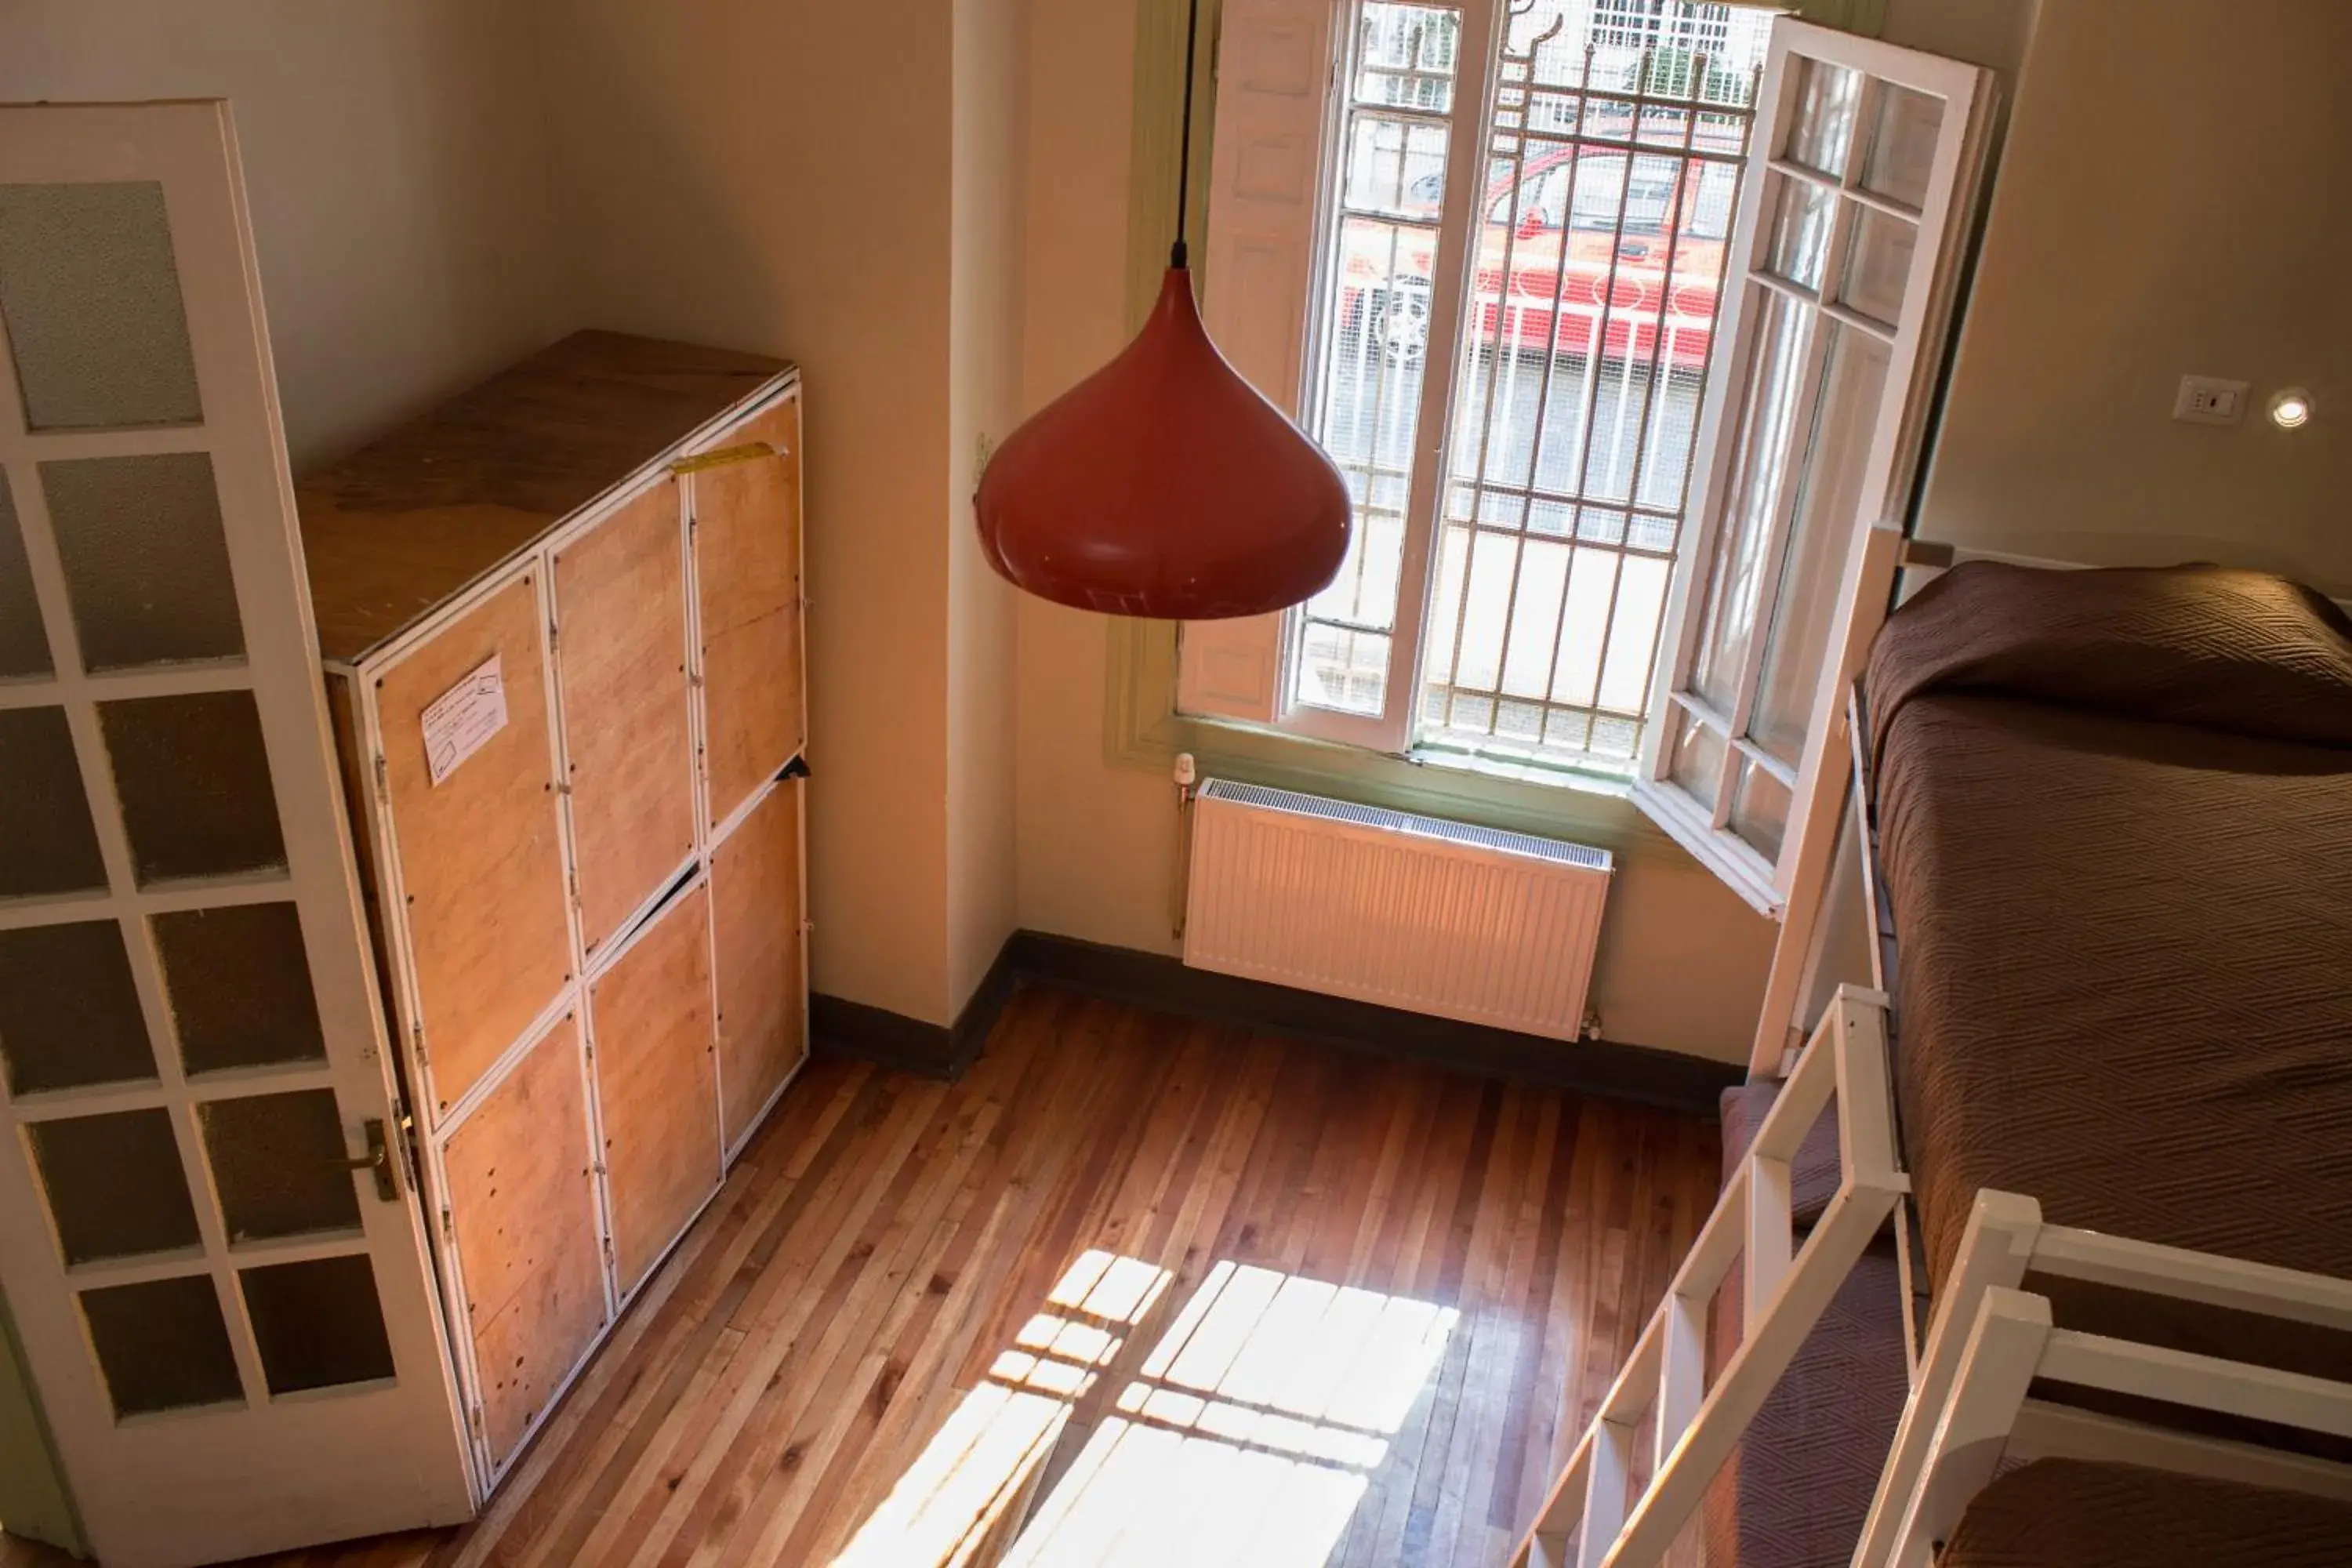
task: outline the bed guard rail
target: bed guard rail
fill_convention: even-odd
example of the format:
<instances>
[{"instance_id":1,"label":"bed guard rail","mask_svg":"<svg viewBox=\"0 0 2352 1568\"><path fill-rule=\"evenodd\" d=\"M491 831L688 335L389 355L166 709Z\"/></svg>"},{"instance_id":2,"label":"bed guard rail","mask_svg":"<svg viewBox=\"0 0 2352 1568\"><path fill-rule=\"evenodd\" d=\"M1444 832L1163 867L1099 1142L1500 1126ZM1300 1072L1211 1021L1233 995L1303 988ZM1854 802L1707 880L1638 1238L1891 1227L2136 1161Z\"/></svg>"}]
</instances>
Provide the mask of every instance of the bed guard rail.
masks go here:
<instances>
[{"instance_id":1,"label":"bed guard rail","mask_svg":"<svg viewBox=\"0 0 2352 1568\"><path fill-rule=\"evenodd\" d=\"M1910 1185L1896 1162L1884 1037L1885 1000L1877 991L1842 986L1798 1058L1777 1100L1589 1426L1583 1432L1510 1561L1517 1568L1645 1568L1663 1560L1830 1300ZM1802 1142L1834 1099L1838 1110L1842 1184L1801 1247L1795 1245L1790 1165ZM1709 1387L1705 1334L1709 1306L1738 1261L1742 1341ZM1646 1484L1629 1506L1629 1482L1638 1468L1637 1429L1654 1413L1655 1438Z\"/></svg>"},{"instance_id":2,"label":"bed guard rail","mask_svg":"<svg viewBox=\"0 0 2352 1568\"><path fill-rule=\"evenodd\" d=\"M2026 1275L2071 1279L2343 1331L2352 1331L2352 1281L2042 1223L2038 1204L2019 1194L1990 1190L1979 1193L1947 1286L1938 1295L1927 1349L1854 1558L1854 1568L1926 1568L1974 1496L2007 1460L2069 1457L2130 1464L2352 1501L2352 1466L2029 1399L2037 1378L2352 1439L2352 1384L2053 1326L2047 1299L2018 1289Z\"/></svg>"}]
</instances>

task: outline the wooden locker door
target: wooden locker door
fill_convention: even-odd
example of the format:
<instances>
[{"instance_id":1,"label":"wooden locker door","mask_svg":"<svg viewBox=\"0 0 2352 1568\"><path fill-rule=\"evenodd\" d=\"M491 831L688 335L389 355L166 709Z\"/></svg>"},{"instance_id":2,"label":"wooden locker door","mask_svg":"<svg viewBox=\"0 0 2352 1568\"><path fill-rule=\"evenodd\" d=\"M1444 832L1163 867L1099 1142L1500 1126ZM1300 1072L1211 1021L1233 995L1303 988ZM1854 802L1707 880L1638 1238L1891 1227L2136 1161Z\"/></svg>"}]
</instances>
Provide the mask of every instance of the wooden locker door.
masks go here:
<instances>
[{"instance_id":1,"label":"wooden locker door","mask_svg":"<svg viewBox=\"0 0 2352 1568\"><path fill-rule=\"evenodd\" d=\"M710 853L719 1079L725 1142L730 1154L739 1151L807 1055L806 936L803 845L805 780L792 777L777 784Z\"/></svg>"},{"instance_id":2,"label":"wooden locker door","mask_svg":"<svg viewBox=\"0 0 2352 1568\"><path fill-rule=\"evenodd\" d=\"M329 731L232 122L223 102L0 108L0 1275L47 1423L94 1551L115 1568L208 1562L465 1519L476 1504L419 1209L398 1152L399 1119Z\"/></svg>"},{"instance_id":3,"label":"wooden locker door","mask_svg":"<svg viewBox=\"0 0 2352 1568\"><path fill-rule=\"evenodd\" d=\"M415 996L402 1000L408 1026L419 1032L428 1088L425 1121L436 1127L448 1121L499 1060L556 1002L572 976L571 924L566 904L543 652L546 618L535 569L524 572L420 641L370 682L394 863L383 896L414 970Z\"/></svg>"},{"instance_id":4,"label":"wooden locker door","mask_svg":"<svg viewBox=\"0 0 2352 1568\"><path fill-rule=\"evenodd\" d=\"M559 1396L609 1318L581 1035L576 1013L566 1012L439 1143L443 1194L455 1258L454 1282L478 1413L476 1429L485 1475L500 1476Z\"/></svg>"},{"instance_id":5,"label":"wooden locker door","mask_svg":"<svg viewBox=\"0 0 2352 1568\"><path fill-rule=\"evenodd\" d=\"M718 1189L723 1173L714 1076L708 885L698 882L665 908L590 985L590 1017L618 1294L625 1299L634 1292Z\"/></svg>"},{"instance_id":6,"label":"wooden locker door","mask_svg":"<svg viewBox=\"0 0 2352 1568\"><path fill-rule=\"evenodd\" d=\"M709 827L715 832L805 746L802 591L801 407L797 385L772 404L716 438L715 450L688 458L698 591L698 650L704 697L704 762Z\"/></svg>"},{"instance_id":7,"label":"wooden locker door","mask_svg":"<svg viewBox=\"0 0 2352 1568\"><path fill-rule=\"evenodd\" d=\"M679 875L695 853L694 770L687 655L683 522L678 480L667 477L552 554L559 687L574 853L574 885L584 950L593 958Z\"/></svg>"}]
</instances>

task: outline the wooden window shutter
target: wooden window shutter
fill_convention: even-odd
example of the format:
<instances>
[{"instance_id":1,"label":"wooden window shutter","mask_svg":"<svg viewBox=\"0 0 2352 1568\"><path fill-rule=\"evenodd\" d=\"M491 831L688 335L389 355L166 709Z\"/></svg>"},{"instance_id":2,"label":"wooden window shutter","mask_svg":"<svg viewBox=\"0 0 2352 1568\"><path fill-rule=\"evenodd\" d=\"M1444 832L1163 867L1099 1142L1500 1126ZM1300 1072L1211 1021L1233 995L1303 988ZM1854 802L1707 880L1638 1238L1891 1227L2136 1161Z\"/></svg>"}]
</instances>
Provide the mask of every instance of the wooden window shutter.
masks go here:
<instances>
[{"instance_id":1,"label":"wooden window shutter","mask_svg":"<svg viewBox=\"0 0 2352 1568\"><path fill-rule=\"evenodd\" d=\"M1204 320L1223 353L1261 393L1296 420L1303 412L1306 327L1313 287L1328 100L1339 6L1335 0L1226 0L1216 64L1216 104L1205 252ZM1184 625L1180 647L1178 707L1187 712L1270 723L1280 710L1283 615Z\"/></svg>"}]
</instances>

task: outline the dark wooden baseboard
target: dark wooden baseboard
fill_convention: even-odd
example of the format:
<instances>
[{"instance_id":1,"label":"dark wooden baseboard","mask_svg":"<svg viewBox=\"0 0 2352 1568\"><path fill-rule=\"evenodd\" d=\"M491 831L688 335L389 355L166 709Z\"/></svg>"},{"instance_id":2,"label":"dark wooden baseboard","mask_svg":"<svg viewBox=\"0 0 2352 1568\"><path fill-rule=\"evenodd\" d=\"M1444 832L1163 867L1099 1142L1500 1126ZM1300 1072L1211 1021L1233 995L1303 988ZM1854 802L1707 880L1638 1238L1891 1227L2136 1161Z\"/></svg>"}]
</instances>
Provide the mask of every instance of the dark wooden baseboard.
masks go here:
<instances>
[{"instance_id":1,"label":"dark wooden baseboard","mask_svg":"<svg viewBox=\"0 0 2352 1568\"><path fill-rule=\"evenodd\" d=\"M1017 979L1013 964L1018 935L1005 943L952 1026L932 1024L875 1006L815 992L810 997L810 1037L815 1050L950 1080L961 1078L975 1059Z\"/></svg>"},{"instance_id":2,"label":"dark wooden baseboard","mask_svg":"<svg viewBox=\"0 0 2352 1568\"><path fill-rule=\"evenodd\" d=\"M1190 968L1176 958L1024 930L1013 934L952 1027L932 1024L822 994L812 997L812 1032L818 1048L933 1076L958 1078L975 1058L1016 981L1047 984L1158 1011L1307 1037L1382 1055L1715 1117L1721 1090L1745 1079L1738 1066L1672 1052L1602 1040L1564 1042Z\"/></svg>"}]
</instances>

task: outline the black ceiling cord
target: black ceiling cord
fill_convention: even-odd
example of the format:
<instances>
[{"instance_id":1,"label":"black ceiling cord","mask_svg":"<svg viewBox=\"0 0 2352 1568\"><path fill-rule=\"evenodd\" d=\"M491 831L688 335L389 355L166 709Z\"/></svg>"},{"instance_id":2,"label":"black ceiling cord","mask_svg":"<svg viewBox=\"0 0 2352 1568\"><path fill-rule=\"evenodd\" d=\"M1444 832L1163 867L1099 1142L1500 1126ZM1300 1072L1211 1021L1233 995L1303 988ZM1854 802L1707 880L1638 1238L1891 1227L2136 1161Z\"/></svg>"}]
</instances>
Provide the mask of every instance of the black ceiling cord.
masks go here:
<instances>
[{"instance_id":1,"label":"black ceiling cord","mask_svg":"<svg viewBox=\"0 0 2352 1568\"><path fill-rule=\"evenodd\" d=\"M1184 269L1188 268L1188 253L1184 237L1188 206L1190 153L1192 125L1192 110L1200 0L1190 0L1183 91L1183 121L1181 133L1179 184L1174 238L1171 252L1171 268Z\"/></svg>"}]
</instances>

